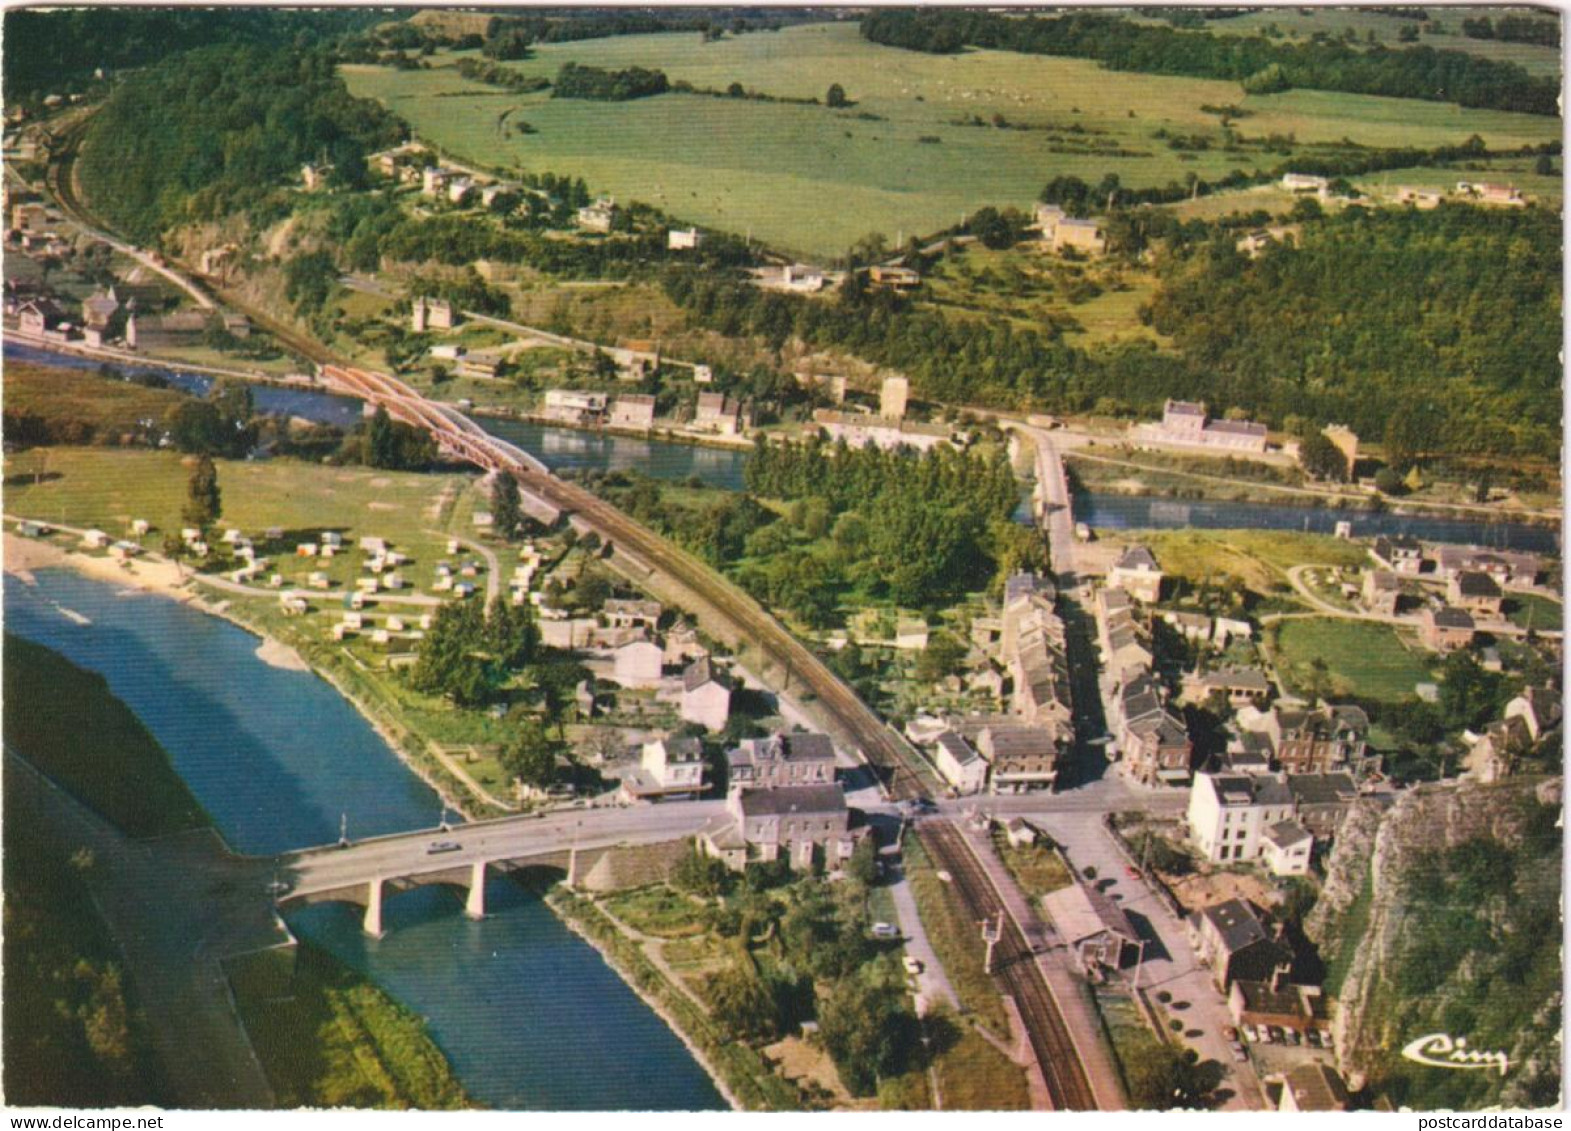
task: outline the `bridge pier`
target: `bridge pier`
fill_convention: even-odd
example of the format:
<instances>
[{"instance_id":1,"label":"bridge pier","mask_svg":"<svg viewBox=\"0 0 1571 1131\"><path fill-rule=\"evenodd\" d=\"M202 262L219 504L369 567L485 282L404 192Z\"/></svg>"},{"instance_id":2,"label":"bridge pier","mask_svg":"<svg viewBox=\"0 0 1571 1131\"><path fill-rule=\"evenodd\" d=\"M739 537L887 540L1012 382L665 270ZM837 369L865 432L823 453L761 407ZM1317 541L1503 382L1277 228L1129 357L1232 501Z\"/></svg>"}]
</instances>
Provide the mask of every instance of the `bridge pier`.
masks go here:
<instances>
[{"instance_id":1,"label":"bridge pier","mask_svg":"<svg viewBox=\"0 0 1571 1131\"><path fill-rule=\"evenodd\" d=\"M467 917L473 920L479 920L485 918L485 897L486 865L485 861L475 861L472 866L470 882L465 910Z\"/></svg>"},{"instance_id":2,"label":"bridge pier","mask_svg":"<svg viewBox=\"0 0 1571 1131\"><path fill-rule=\"evenodd\" d=\"M380 939L384 933L382 922L382 879L379 877L369 880L367 903L363 923L364 934Z\"/></svg>"}]
</instances>

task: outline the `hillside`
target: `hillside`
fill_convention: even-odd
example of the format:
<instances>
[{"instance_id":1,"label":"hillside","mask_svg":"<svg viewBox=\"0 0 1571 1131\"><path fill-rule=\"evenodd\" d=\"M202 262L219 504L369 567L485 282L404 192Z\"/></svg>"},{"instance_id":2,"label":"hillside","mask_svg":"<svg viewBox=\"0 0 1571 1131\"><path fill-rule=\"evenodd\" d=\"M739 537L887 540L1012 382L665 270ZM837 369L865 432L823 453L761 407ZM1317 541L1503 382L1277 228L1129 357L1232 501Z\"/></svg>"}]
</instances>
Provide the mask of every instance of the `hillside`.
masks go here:
<instances>
[{"instance_id":1,"label":"hillside","mask_svg":"<svg viewBox=\"0 0 1571 1131\"><path fill-rule=\"evenodd\" d=\"M1561 958L1557 909L1561 894L1561 842L1558 781L1515 779L1498 785L1452 784L1416 789L1383 814L1373 802L1361 802L1344 823L1332 852L1324 892L1304 927L1330 965L1327 991L1340 997L1334 1027L1339 1062L1351 1079L1364 1079L1397 1104L1423 1109L1545 1106L1560 1096ZM1508 1054L1508 1072L1451 1070L1418 1064L1399 1055L1410 1042L1436 1032L1466 1040L1470 1049Z\"/></svg>"}]
</instances>

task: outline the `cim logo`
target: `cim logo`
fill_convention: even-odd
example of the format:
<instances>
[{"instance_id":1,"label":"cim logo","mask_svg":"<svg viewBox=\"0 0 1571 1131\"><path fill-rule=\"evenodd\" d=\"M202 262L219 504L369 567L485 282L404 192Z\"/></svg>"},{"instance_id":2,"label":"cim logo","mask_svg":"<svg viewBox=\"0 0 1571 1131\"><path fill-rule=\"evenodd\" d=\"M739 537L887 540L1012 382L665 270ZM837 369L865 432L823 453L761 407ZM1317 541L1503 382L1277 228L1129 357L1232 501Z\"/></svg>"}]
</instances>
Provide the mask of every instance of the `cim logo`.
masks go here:
<instances>
[{"instance_id":1,"label":"cim logo","mask_svg":"<svg viewBox=\"0 0 1571 1131\"><path fill-rule=\"evenodd\" d=\"M1428 1066L1468 1070L1497 1068L1502 1077L1506 1074L1509 1064L1507 1054L1503 1052L1481 1052L1468 1048L1467 1038L1453 1038L1446 1034L1436 1033L1421 1037L1407 1044L1401 1052L1405 1059Z\"/></svg>"}]
</instances>

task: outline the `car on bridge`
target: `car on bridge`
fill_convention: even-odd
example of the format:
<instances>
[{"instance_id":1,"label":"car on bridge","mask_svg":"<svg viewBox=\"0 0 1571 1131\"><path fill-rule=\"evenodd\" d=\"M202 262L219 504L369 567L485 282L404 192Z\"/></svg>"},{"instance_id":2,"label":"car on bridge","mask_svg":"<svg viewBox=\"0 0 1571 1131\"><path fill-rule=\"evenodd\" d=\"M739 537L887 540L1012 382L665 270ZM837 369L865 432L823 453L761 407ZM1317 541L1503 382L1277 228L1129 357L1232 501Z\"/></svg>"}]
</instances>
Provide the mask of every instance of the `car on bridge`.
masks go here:
<instances>
[{"instance_id":1,"label":"car on bridge","mask_svg":"<svg viewBox=\"0 0 1571 1131\"><path fill-rule=\"evenodd\" d=\"M428 846L426 853L429 855L448 853L462 850L461 843L454 841L437 841Z\"/></svg>"}]
</instances>

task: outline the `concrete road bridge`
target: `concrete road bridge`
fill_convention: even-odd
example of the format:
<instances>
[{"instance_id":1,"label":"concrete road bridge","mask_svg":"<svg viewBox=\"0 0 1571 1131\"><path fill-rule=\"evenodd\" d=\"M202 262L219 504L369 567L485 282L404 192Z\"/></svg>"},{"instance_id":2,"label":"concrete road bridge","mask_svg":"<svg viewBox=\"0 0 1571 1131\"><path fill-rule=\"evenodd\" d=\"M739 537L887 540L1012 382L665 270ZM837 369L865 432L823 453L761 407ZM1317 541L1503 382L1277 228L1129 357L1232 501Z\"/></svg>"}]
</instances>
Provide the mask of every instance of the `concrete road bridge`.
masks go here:
<instances>
[{"instance_id":1,"label":"concrete road bridge","mask_svg":"<svg viewBox=\"0 0 1571 1131\"><path fill-rule=\"evenodd\" d=\"M277 893L280 906L337 901L357 904L365 909L364 924L367 934L381 936L383 903L388 896L420 886L447 885L466 892L466 913L475 919L485 916L485 883L490 871L545 865L563 867L573 880L579 854L606 849L642 847L682 840L695 834L711 822L725 819L724 801L699 801L625 809L561 811L543 816L517 816L397 834L303 850L278 857L279 882L289 887Z\"/></svg>"}]
</instances>

